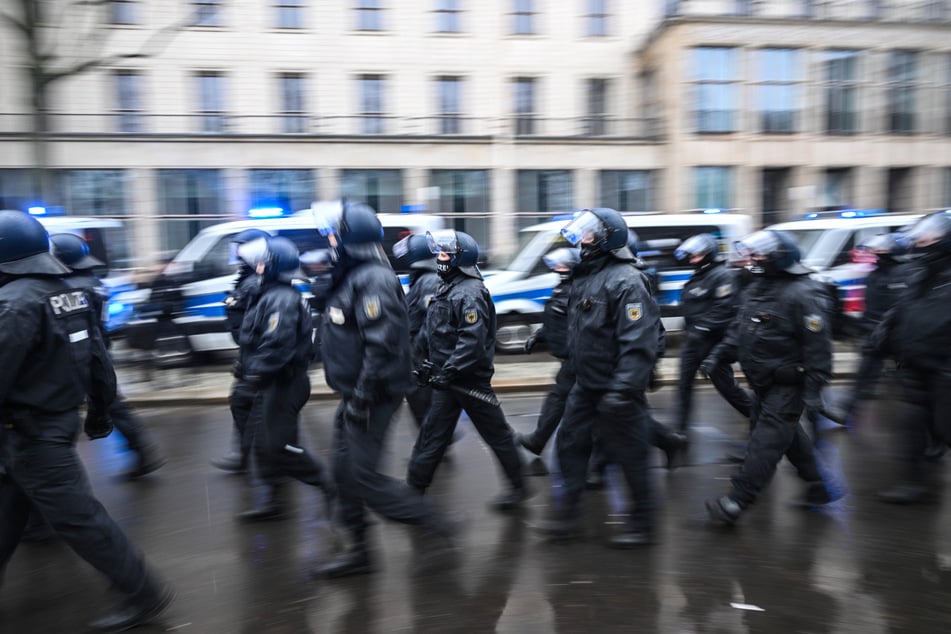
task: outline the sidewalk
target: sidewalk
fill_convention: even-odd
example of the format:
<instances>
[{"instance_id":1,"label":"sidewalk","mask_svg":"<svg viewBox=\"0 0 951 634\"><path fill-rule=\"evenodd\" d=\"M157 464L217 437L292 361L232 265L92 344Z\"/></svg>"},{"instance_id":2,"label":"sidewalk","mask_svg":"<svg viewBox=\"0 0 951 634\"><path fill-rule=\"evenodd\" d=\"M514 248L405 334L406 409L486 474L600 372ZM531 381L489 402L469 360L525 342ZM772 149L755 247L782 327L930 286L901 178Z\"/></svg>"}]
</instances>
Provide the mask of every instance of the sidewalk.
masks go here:
<instances>
[{"instance_id":1,"label":"sidewalk","mask_svg":"<svg viewBox=\"0 0 951 634\"><path fill-rule=\"evenodd\" d=\"M138 365L117 367L120 389L130 404L136 407L227 405L232 379L228 363L217 368L184 368L152 371L152 380L145 380L148 372ZM560 364L557 360L545 361L496 363L492 386L499 393L535 392L546 391L552 385ZM860 356L857 352L838 351L834 353L833 379L849 378L854 372ZM311 370L311 400L335 400L339 397L326 385L322 368ZM676 357L661 359L659 382L662 386L676 385L680 360ZM699 378L698 383L706 382Z\"/></svg>"}]
</instances>

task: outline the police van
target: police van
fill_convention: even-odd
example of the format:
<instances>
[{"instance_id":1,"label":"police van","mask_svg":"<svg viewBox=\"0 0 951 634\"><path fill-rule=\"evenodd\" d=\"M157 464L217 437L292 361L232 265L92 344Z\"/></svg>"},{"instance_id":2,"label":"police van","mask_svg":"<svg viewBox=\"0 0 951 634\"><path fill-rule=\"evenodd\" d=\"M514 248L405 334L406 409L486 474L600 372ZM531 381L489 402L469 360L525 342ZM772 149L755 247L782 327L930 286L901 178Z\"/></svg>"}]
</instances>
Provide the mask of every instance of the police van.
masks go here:
<instances>
[{"instance_id":1,"label":"police van","mask_svg":"<svg viewBox=\"0 0 951 634\"><path fill-rule=\"evenodd\" d=\"M820 273L820 278L834 283L838 290L841 313L847 320L861 317L864 311L865 280L874 266L855 252L855 248L873 236L898 231L912 224L920 218L923 214L902 214L888 213L877 210L862 210L848 209L828 212L815 212L807 214L804 219L776 224L766 228L789 232L796 240L802 253L802 263Z\"/></svg>"},{"instance_id":2,"label":"police van","mask_svg":"<svg viewBox=\"0 0 951 634\"><path fill-rule=\"evenodd\" d=\"M143 289L122 298L135 306L135 316L127 329L129 347L153 351L162 342L171 347L170 356L187 359L192 353L230 350L236 347L227 325L224 300L231 291L237 278L236 268L231 259L231 239L245 229L255 228L293 241L302 254L327 249L329 243L315 228L313 215L309 208L287 216L233 221L210 226L199 232L164 268L149 289ZM390 255L393 244L410 233L441 229L444 222L442 218L420 214L378 214L384 230L383 245L404 285L408 284L408 270Z\"/></svg>"},{"instance_id":3,"label":"police van","mask_svg":"<svg viewBox=\"0 0 951 634\"><path fill-rule=\"evenodd\" d=\"M498 317L497 348L500 352L520 352L528 335L540 326L544 305L558 281L558 275L548 269L542 258L554 249L569 246L559 231L571 218L567 217L522 229L522 246L510 263L503 269L485 272L485 285L492 295ZM711 233L719 239L722 253L726 253L734 241L751 233L753 224L750 216L716 210L708 210L703 213L670 214L657 212L623 214L629 228L637 234L639 241L639 255L657 273L658 281L657 297L665 327L670 331L682 330L683 326L680 304L680 291L694 270L675 259L674 251L687 238L700 233Z\"/></svg>"},{"instance_id":4,"label":"police van","mask_svg":"<svg viewBox=\"0 0 951 634\"><path fill-rule=\"evenodd\" d=\"M126 232L122 221L108 218L64 216L47 216L43 208L31 208L30 212L44 227L50 235L61 233L70 233L81 237L89 246L91 255L104 263L104 270L97 271L109 295L105 325L107 331L114 334L120 333L131 317L131 308L115 298L134 289L135 285L132 276L127 271L131 269L131 262Z\"/></svg>"}]
</instances>

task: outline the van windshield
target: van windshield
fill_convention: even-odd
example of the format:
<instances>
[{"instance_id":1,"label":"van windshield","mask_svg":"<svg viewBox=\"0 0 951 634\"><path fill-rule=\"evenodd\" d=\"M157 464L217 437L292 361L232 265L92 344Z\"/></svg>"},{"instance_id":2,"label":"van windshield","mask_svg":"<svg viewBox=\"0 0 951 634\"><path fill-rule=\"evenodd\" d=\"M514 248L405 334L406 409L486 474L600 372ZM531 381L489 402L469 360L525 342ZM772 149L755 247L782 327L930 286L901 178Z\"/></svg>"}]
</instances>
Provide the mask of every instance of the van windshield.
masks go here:
<instances>
[{"instance_id":1,"label":"van windshield","mask_svg":"<svg viewBox=\"0 0 951 634\"><path fill-rule=\"evenodd\" d=\"M549 230L545 231L528 231L520 233L521 243L519 249L514 257L505 269L509 271L524 273L532 273L539 264L543 264L543 256L555 249L571 246L558 230ZM542 272L548 272L546 267Z\"/></svg>"},{"instance_id":2,"label":"van windshield","mask_svg":"<svg viewBox=\"0 0 951 634\"><path fill-rule=\"evenodd\" d=\"M826 267L840 248L840 239L829 239L837 236L842 232L837 230L817 229L792 229L786 231L794 237L800 249L803 264L808 267Z\"/></svg>"}]
</instances>

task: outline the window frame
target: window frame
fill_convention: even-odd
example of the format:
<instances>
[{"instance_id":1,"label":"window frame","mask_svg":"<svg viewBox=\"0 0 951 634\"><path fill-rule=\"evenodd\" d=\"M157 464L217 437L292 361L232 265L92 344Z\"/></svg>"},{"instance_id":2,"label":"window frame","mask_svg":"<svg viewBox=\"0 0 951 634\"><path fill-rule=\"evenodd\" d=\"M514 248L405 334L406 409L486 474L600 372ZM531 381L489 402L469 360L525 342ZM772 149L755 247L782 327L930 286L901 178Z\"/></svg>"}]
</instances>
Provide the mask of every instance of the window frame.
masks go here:
<instances>
[{"instance_id":1,"label":"window frame","mask_svg":"<svg viewBox=\"0 0 951 634\"><path fill-rule=\"evenodd\" d=\"M535 17L538 13L534 0L511 0L512 4L511 19L511 35L536 35L537 31Z\"/></svg>"},{"instance_id":2,"label":"window frame","mask_svg":"<svg viewBox=\"0 0 951 634\"><path fill-rule=\"evenodd\" d=\"M886 74L886 101L887 117L885 129L888 134L897 135L917 134L920 121L920 114L917 108L921 67L920 51L908 49L894 49L887 52L889 56ZM903 76L907 72L910 77Z\"/></svg>"},{"instance_id":3,"label":"window frame","mask_svg":"<svg viewBox=\"0 0 951 634\"><path fill-rule=\"evenodd\" d=\"M731 134L739 131L740 95L741 78L739 73L741 48L730 46L709 46L701 45L690 48L694 69L691 75L692 98L689 102L693 104L692 117L694 131L698 134ZM704 52L717 52L727 52L730 56L729 62L731 67L727 77L703 77L701 69L708 69L713 65L700 63L696 56ZM729 106L729 110L703 109L699 107L701 101L713 101L706 92L721 86ZM710 121L718 113L728 113L725 125Z\"/></svg>"},{"instance_id":4,"label":"window frame","mask_svg":"<svg viewBox=\"0 0 951 634\"><path fill-rule=\"evenodd\" d=\"M606 37L610 35L609 30L609 19L611 14L608 9L609 0L585 0L586 11L584 15L585 31L585 37Z\"/></svg>"},{"instance_id":5,"label":"window frame","mask_svg":"<svg viewBox=\"0 0 951 634\"><path fill-rule=\"evenodd\" d=\"M513 135L518 136L531 136L537 134L537 95L538 79L534 77L521 76L512 78L513 120ZM521 106L526 95L528 99L529 110L523 110Z\"/></svg>"},{"instance_id":6,"label":"window frame","mask_svg":"<svg viewBox=\"0 0 951 634\"><path fill-rule=\"evenodd\" d=\"M461 26L461 21L463 10L461 6L462 0L435 0L436 6L433 10L435 24L433 32L436 33L446 34L459 33L463 32Z\"/></svg>"},{"instance_id":7,"label":"window frame","mask_svg":"<svg viewBox=\"0 0 951 634\"><path fill-rule=\"evenodd\" d=\"M190 0L190 3L193 8L193 20L190 26L194 27L217 28L223 26L222 13L222 5L220 0Z\"/></svg>"},{"instance_id":8,"label":"window frame","mask_svg":"<svg viewBox=\"0 0 951 634\"><path fill-rule=\"evenodd\" d=\"M860 111L858 106L862 55L862 49L833 49L822 50L823 74L822 78L823 104L823 130L825 135L854 135L860 131ZM849 72L847 78L832 78L833 63L846 61ZM846 101L846 108L833 109L833 98L837 101ZM834 126L834 121L843 122Z\"/></svg>"},{"instance_id":9,"label":"window frame","mask_svg":"<svg viewBox=\"0 0 951 634\"><path fill-rule=\"evenodd\" d=\"M306 0L274 0L273 7L275 10L275 28L285 30L300 30L306 28L304 17L306 6Z\"/></svg>"},{"instance_id":10,"label":"window frame","mask_svg":"<svg viewBox=\"0 0 951 634\"><path fill-rule=\"evenodd\" d=\"M198 100L196 112L199 116L200 132L208 134L219 134L226 131L227 123L226 110L223 105L226 88L226 74L218 70L200 70L195 72L195 77L198 81ZM216 86L214 93L206 92L206 87L212 85ZM216 80L208 83L204 80Z\"/></svg>"},{"instance_id":11,"label":"window frame","mask_svg":"<svg viewBox=\"0 0 951 634\"><path fill-rule=\"evenodd\" d=\"M361 122L361 134L368 135L374 135L385 134L385 122L386 114L385 109L386 75L376 74L358 74L359 96L359 110L358 117ZM367 89L371 86L376 86L375 94L370 94ZM372 106L376 106L375 110Z\"/></svg>"},{"instance_id":12,"label":"window frame","mask_svg":"<svg viewBox=\"0 0 951 634\"><path fill-rule=\"evenodd\" d=\"M386 9L383 5L383 0L355 0L353 8L356 16L355 26L354 30L361 32L380 32L385 30L383 22L383 13Z\"/></svg>"},{"instance_id":13,"label":"window frame","mask_svg":"<svg viewBox=\"0 0 951 634\"><path fill-rule=\"evenodd\" d=\"M731 165L699 165L693 167L693 187L695 209L732 209L735 195L735 167ZM722 175L722 180L719 184L712 182L720 178L713 179L713 175ZM725 195L725 199L715 200L719 195ZM705 178L704 175L710 175Z\"/></svg>"},{"instance_id":14,"label":"window frame","mask_svg":"<svg viewBox=\"0 0 951 634\"><path fill-rule=\"evenodd\" d=\"M118 132L133 134L142 132L143 127L142 86L143 74L140 69L120 68L112 71L115 110ZM124 96L133 96L130 103L125 103ZM132 79L131 84L125 85L124 77Z\"/></svg>"},{"instance_id":15,"label":"window frame","mask_svg":"<svg viewBox=\"0 0 951 634\"><path fill-rule=\"evenodd\" d=\"M764 47L756 50L757 70L756 90L757 94L757 115L759 131L764 134L794 134L799 132L800 108L799 108L802 79L801 61L802 51L796 48L788 47ZM782 62L783 66L788 66L792 69L791 76L777 78L767 77L764 55L766 52L787 53L791 55L791 60ZM766 109L767 91L771 88L788 88L790 92L790 97L789 109L779 110L770 110ZM789 117L788 124L775 126L769 123L769 113L776 113Z\"/></svg>"},{"instance_id":16,"label":"window frame","mask_svg":"<svg viewBox=\"0 0 951 634\"><path fill-rule=\"evenodd\" d=\"M109 26L133 26L141 24L138 0L112 0L109 4Z\"/></svg>"},{"instance_id":17,"label":"window frame","mask_svg":"<svg viewBox=\"0 0 951 634\"><path fill-rule=\"evenodd\" d=\"M436 92L436 103L439 134L444 135L456 135L462 133L463 114L462 110L464 78L456 75L440 75L435 78ZM454 86L448 95L443 90L449 86ZM454 102L455 108L448 107L454 104L449 102Z\"/></svg>"},{"instance_id":18,"label":"window frame","mask_svg":"<svg viewBox=\"0 0 951 634\"><path fill-rule=\"evenodd\" d=\"M307 127L308 122L307 109L307 73L298 71L279 72L277 76L281 103L280 114L282 122L282 131L286 134L302 134L308 132ZM292 84L292 80L298 82L298 92L296 96L297 104L291 103L296 100L291 98L288 89Z\"/></svg>"}]
</instances>

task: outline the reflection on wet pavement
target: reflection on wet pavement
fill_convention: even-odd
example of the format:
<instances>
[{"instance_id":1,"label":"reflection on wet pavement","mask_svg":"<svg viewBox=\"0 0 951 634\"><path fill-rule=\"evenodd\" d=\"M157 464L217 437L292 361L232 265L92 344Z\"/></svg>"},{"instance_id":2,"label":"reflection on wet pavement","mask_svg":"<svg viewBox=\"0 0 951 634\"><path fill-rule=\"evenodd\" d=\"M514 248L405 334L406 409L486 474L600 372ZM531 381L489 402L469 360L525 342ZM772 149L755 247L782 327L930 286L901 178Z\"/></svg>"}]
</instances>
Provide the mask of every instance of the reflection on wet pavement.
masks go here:
<instances>
[{"instance_id":1,"label":"reflection on wet pavement","mask_svg":"<svg viewBox=\"0 0 951 634\"><path fill-rule=\"evenodd\" d=\"M231 425L226 407L143 411L171 459L155 476L133 484L115 480L128 458L118 437L79 445L97 493L118 522L176 588L177 598L163 622L136 631L277 633L330 632L493 632L525 634L554 632L829 633L944 632L951 621L951 547L948 504L895 508L876 503L873 492L891 482L893 441L887 421L901 421L900 407L879 400L859 423L858 433L829 436L822 449L828 471L850 494L822 511L801 511L788 503L802 491L791 467L782 465L766 495L734 531L707 527L703 499L726 490L733 467L721 459L731 443L741 439L746 427L713 392L699 393L689 466L670 473L654 468L658 497L657 546L621 553L601 544L624 516L617 477L606 492L587 494L585 538L571 543L545 542L524 525L545 512L550 495L548 477L531 479L540 492L521 516L495 516L485 506L502 485L487 449L464 418L465 437L451 449L452 461L441 467L431 493L437 503L466 517L458 551L439 571L418 572L427 560L413 529L380 521L371 530L378 574L330 581L311 579L310 568L334 548L339 536L320 514L319 496L304 485L292 487L293 516L283 522L242 526L232 516L250 501L242 479L215 471L207 461L227 448ZM10 564L0 596L0 632L77 632L114 599L102 577L56 542L21 545ZM312 403L305 409L308 443L329 462L331 404ZM409 414L403 410L393 432L385 470L402 477L413 438ZM540 395L503 397L503 407L518 431L528 431L540 407ZM666 389L650 397L660 419L665 420L672 390Z\"/></svg>"}]
</instances>

